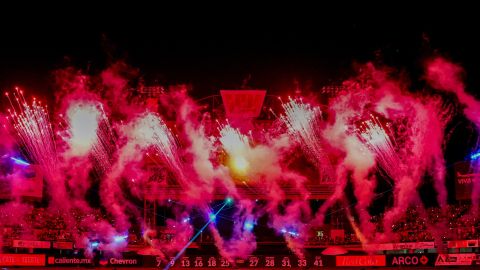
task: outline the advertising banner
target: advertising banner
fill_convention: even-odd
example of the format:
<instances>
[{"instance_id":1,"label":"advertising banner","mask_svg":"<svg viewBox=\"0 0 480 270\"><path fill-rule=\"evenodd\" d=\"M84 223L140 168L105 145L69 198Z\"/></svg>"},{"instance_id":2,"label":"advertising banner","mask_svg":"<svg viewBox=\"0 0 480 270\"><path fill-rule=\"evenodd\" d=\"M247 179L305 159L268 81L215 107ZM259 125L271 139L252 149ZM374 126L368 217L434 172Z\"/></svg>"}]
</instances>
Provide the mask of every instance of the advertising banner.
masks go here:
<instances>
[{"instance_id":1,"label":"advertising banner","mask_svg":"<svg viewBox=\"0 0 480 270\"><path fill-rule=\"evenodd\" d=\"M56 249L73 249L73 242L53 242L53 248Z\"/></svg>"},{"instance_id":2,"label":"advertising banner","mask_svg":"<svg viewBox=\"0 0 480 270\"><path fill-rule=\"evenodd\" d=\"M448 241L447 245L449 249L450 248L464 248L479 247L479 240L458 240L454 241Z\"/></svg>"},{"instance_id":3,"label":"advertising banner","mask_svg":"<svg viewBox=\"0 0 480 270\"><path fill-rule=\"evenodd\" d=\"M473 170L470 162L459 162L454 165L455 177L455 198L458 200L470 200L473 187L473 182L479 179L480 175Z\"/></svg>"},{"instance_id":4,"label":"advertising banner","mask_svg":"<svg viewBox=\"0 0 480 270\"><path fill-rule=\"evenodd\" d=\"M404 243L392 243L372 244L366 245L366 249L369 250L393 250L414 249L431 249L435 248L435 246L434 242L408 242Z\"/></svg>"},{"instance_id":5,"label":"advertising banner","mask_svg":"<svg viewBox=\"0 0 480 270\"><path fill-rule=\"evenodd\" d=\"M143 266L143 261L144 257L142 256L127 256L123 257L118 257L102 258L98 261L98 265L102 266L111 267L138 267Z\"/></svg>"},{"instance_id":6,"label":"advertising banner","mask_svg":"<svg viewBox=\"0 0 480 270\"><path fill-rule=\"evenodd\" d=\"M436 254L401 254L397 255L387 255L387 266L398 267L413 267L434 266L435 264Z\"/></svg>"},{"instance_id":7,"label":"advertising banner","mask_svg":"<svg viewBox=\"0 0 480 270\"><path fill-rule=\"evenodd\" d=\"M473 261L476 259L476 255L473 253L465 253L461 254L438 254L435 264L435 266L456 266L461 265L465 266L472 265Z\"/></svg>"},{"instance_id":8,"label":"advertising banner","mask_svg":"<svg viewBox=\"0 0 480 270\"><path fill-rule=\"evenodd\" d=\"M83 266L93 266L93 260L89 258L81 257L71 257L61 256L63 257L55 256L48 256L47 259L47 265L50 266L62 267L63 266L69 267L76 266L80 267Z\"/></svg>"},{"instance_id":9,"label":"advertising banner","mask_svg":"<svg viewBox=\"0 0 480 270\"><path fill-rule=\"evenodd\" d=\"M51 242L47 241L40 241L22 240L13 240L13 245L11 246L18 248L30 248L49 249L51 246Z\"/></svg>"},{"instance_id":10,"label":"advertising banner","mask_svg":"<svg viewBox=\"0 0 480 270\"><path fill-rule=\"evenodd\" d=\"M0 254L0 266L45 266L45 255L43 254Z\"/></svg>"},{"instance_id":11,"label":"advertising banner","mask_svg":"<svg viewBox=\"0 0 480 270\"><path fill-rule=\"evenodd\" d=\"M336 266L369 266L367 267L376 266L386 266L386 256L384 255L366 255L364 256L336 256Z\"/></svg>"}]
</instances>

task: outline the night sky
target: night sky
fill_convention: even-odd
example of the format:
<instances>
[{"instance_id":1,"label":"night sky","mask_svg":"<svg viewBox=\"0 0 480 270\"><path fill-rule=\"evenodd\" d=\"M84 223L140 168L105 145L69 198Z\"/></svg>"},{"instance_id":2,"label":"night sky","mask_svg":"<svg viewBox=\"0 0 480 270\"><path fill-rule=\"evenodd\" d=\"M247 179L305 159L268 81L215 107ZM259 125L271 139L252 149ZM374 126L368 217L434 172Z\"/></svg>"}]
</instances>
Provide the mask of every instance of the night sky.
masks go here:
<instances>
[{"instance_id":1,"label":"night sky","mask_svg":"<svg viewBox=\"0 0 480 270\"><path fill-rule=\"evenodd\" d=\"M216 92L221 88L231 88L240 87L245 77L251 76L248 87L265 88L272 93L281 93L292 89L294 79L312 84L314 89L327 84L336 83L352 75L352 64L373 61L389 65L408 72L414 83L420 79L423 60L435 54L440 54L462 64L467 72L468 90L473 93L478 88L480 75L479 63L480 57L475 17L453 7L446 7L440 12L431 8L392 6L382 11L367 8L363 11L354 7L350 10L321 7L294 7L284 6L281 12L274 7L261 8L253 7L232 7L222 11L211 8L208 13L193 9L164 9L160 7L132 7L128 5L106 6L102 7L85 5L60 11L23 13L20 9L3 10L3 15L10 13L16 15L11 18L2 18L0 50L0 89L4 91L18 84L30 91L47 95L52 92L52 70L72 65L93 74L103 69L114 61L121 60L138 69L149 85L158 82L166 84L184 82L193 84L194 95L199 97Z\"/></svg>"}]
</instances>

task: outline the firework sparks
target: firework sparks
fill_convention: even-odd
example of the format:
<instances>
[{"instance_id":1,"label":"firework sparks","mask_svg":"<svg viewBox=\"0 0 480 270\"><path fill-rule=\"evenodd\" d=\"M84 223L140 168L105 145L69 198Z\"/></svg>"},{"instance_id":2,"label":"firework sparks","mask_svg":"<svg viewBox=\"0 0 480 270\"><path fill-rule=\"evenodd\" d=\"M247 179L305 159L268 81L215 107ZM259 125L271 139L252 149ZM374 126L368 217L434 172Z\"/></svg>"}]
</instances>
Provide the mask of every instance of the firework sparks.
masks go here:
<instances>
[{"instance_id":1,"label":"firework sparks","mask_svg":"<svg viewBox=\"0 0 480 270\"><path fill-rule=\"evenodd\" d=\"M113 154L117 148L115 141L115 137L113 133L113 130L107 117L105 113L101 107L102 115L101 113L101 118L97 132L97 140L92 149L92 153L97 163L97 168L104 173L111 167L111 162Z\"/></svg>"},{"instance_id":2,"label":"firework sparks","mask_svg":"<svg viewBox=\"0 0 480 270\"><path fill-rule=\"evenodd\" d=\"M250 149L250 145L249 138L245 135L242 134L239 130L234 128L228 124L220 128L220 137L219 139L223 147L229 156L229 164L231 169L237 174L244 175L247 173L250 166L249 162L247 158L248 149Z\"/></svg>"},{"instance_id":3,"label":"firework sparks","mask_svg":"<svg viewBox=\"0 0 480 270\"><path fill-rule=\"evenodd\" d=\"M291 136L301 144L302 148L309 158L316 164L320 171L322 180L331 180L331 171L332 166L330 161L323 150L323 147L320 141L321 136L320 131L320 125L319 121L321 118L321 111L319 107L313 107L309 104L304 103L300 100L290 99L290 101L282 104L285 114L280 117L280 120L287 126L288 132Z\"/></svg>"},{"instance_id":4,"label":"firework sparks","mask_svg":"<svg viewBox=\"0 0 480 270\"><path fill-rule=\"evenodd\" d=\"M51 179L54 177L57 166L57 151L55 143L54 135L47 108L41 104L41 102L34 99L30 105L25 99L22 91L16 88L12 98L7 92L6 95L12 108L8 110L13 127L19 139L19 143L22 147L28 156L33 162L42 166L47 176Z\"/></svg>"},{"instance_id":5,"label":"firework sparks","mask_svg":"<svg viewBox=\"0 0 480 270\"><path fill-rule=\"evenodd\" d=\"M82 156L91 154L95 160L95 165L98 171L104 173L111 167L111 161L112 155L115 149L114 138L113 132L105 112L101 103L86 101L76 101L70 105L67 111L67 116L69 136L68 140L71 150L71 154L75 156Z\"/></svg>"},{"instance_id":6,"label":"firework sparks","mask_svg":"<svg viewBox=\"0 0 480 270\"><path fill-rule=\"evenodd\" d=\"M151 147L153 147L154 151L165 161L172 171L178 174L182 174L182 167L179 155L179 147L177 141L171 131L159 116L149 112L138 118L134 123L132 128L133 132L132 135L139 146L144 149Z\"/></svg>"},{"instance_id":7,"label":"firework sparks","mask_svg":"<svg viewBox=\"0 0 480 270\"><path fill-rule=\"evenodd\" d=\"M72 104L67 111L67 118L69 126L70 135L69 142L72 152L76 156L83 156L89 153L94 145L97 141L97 133L101 112L94 103L79 101Z\"/></svg>"},{"instance_id":8,"label":"firework sparks","mask_svg":"<svg viewBox=\"0 0 480 270\"><path fill-rule=\"evenodd\" d=\"M361 123L360 127L356 129L356 133L359 138L376 156L377 161L383 170L391 179L395 179L398 177L399 167L401 163L398 155L395 150L395 142L390 137L387 131L390 128L388 124L382 124L377 117L371 115L371 118Z\"/></svg>"}]
</instances>

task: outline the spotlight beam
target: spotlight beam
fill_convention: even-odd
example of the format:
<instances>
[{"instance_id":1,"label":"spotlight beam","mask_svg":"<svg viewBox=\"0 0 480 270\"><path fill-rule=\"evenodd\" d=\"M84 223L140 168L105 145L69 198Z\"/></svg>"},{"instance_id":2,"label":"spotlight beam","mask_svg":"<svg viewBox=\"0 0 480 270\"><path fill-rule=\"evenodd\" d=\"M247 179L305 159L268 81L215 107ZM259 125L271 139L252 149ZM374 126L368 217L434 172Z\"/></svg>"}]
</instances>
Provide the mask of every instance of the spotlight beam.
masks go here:
<instances>
[{"instance_id":1,"label":"spotlight beam","mask_svg":"<svg viewBox=\"0 0 480 270\"><path fill-rule=\"evenodd\" d=\"M14 161L15 163L21 165L28 166L31 164L25 161L14 157L10 157L10 159Z\"/></svg>"},{"instance_id":2,"label":"spotlight beam","mask_svg":"<svg viewBox=\"0 0 480 270\"><path fill-rule=\"evenodd\" d=\"M207 228L209 224L216 220L213 218L209 217L207 223L193 236L190 240L178 253L174 258L173 260L174 262L178 260L178 259L186 250L201 234ZM213 216L215 217L228 205L232 203L232 199L231 198L227 198L221 207ZM168 270L172 265L168 262L167 264L164 269L164 270Z\"/></svg>"}]
</instances>

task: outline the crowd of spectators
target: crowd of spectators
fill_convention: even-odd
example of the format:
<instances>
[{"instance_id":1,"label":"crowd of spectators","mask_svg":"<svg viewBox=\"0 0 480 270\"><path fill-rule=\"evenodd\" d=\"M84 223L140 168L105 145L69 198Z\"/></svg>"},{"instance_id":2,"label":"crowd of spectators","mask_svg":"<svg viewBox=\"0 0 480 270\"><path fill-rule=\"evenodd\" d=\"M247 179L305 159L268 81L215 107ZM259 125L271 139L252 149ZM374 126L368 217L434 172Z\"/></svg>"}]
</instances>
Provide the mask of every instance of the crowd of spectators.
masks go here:
<instances>
[{"instance_id":1,"label":"crowd of spectators","mask_svg":"<svg viewBox=\"0 0 480 270\"><path fill-rule=\"evenodd\" d=\"M393 225L392 230L398 234L400 242L408 242L429 241L440 240L444 241L453 240L467 240L480 238L480 216L470 213L470 205L459 204L457 205L449 205L443 209L435 208L424 209L420 207L412 207L408 208L404 216Z\"/></svg>"},{"instance_id":2,"label":"crowd of spectators","mask_svg":"<svg viewBox=\"0 0 480 270\"><path fill-rule=\"evenodd\" d=\"M392 226L391 230L394 236L391 242L429 242L438 240L442 241L457 240L473 240L480 239L480 216L470 213L471 206L467 204L459 204L455 205L449 205L443 209L437 208L409 207L405 212ZM320 245L345 244L359 244L360 241L347 221L343 223L339 226L329 226L344 229L344 233L341 237L333 236L328 232L332 229L327 227L320 234L321 228L313 231L308 239L308 243ZM372 216L370 221L375 227L377 232L384 233L383 214Z\"/></svg>"},{"instance_id":3,"label":"crowd of spectators","mask_svg":"<svg viewBox=\"0 0 480 270\"><path fill-rule=\"evenodd\" d=\"M391 242L424 242L439 240L445 241L452 240L461 240L480 239L480 216L470 214L470 205L449 205L443 209L435 208L409 207L404 214L391 227L394 237ZM107 219L98 209L86 214L76 210L69 214L69 219L73 218L73 228L67 225L65 214L43 208L33 208L20 219L0 226L1 239L7 246L13 239L48 241L74 241L73 233L89 232L84 222L80 222L89 218L95 220ZM360 242L357 236L353 231L348 222L344 222L340 229L337 224L336 229L344 230L341 236L331 234L332 225L329 229L317 229L312 231L308 238L307 244L318 245L340 245L359 244ZM131 232L128 239L130 244L144 244L141 230L137 228L136 232ZM378 232L383 232L383 215L372 216L371 222L375 225ZM159 232L156 236L159 241L167 242L174 238L172 234ZM12 220L12 213L0 212L0 220ZM205 234L196 241L203 242L209 242L213 240L209 234ZM258 235L257 241L273 242L278 241L279 237L274 237L270 240Z\"/></svg>"},{"instance_id":4,"label":"crowd of spectators","mask_svg":"<svg viewBox=\"0 0 480 270\"><path fill-rule=\"evenodd\" d=\"M104 217L99 210L93 210L92 212L85 214L75 210L68 214L71 219L72 217L72 227L67 226L66 217L64 212L48 210L45 208L33 208L26 214L18 217L14 222L10 222L10 224L4 224L2 229L3 235L3 241L8 243L15 239L45 241L73 241L73 232L78 233L87 232L88 229L82 220L89 218L96 220ZM12 220L17 213L5 212L0 212L0 218L4 220Z\"/></svg>"}]
</instances>

